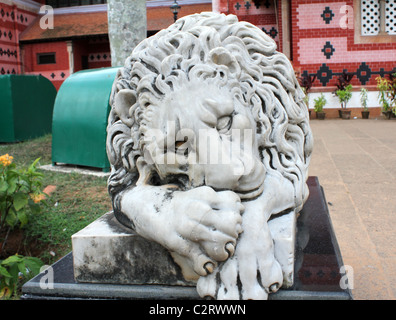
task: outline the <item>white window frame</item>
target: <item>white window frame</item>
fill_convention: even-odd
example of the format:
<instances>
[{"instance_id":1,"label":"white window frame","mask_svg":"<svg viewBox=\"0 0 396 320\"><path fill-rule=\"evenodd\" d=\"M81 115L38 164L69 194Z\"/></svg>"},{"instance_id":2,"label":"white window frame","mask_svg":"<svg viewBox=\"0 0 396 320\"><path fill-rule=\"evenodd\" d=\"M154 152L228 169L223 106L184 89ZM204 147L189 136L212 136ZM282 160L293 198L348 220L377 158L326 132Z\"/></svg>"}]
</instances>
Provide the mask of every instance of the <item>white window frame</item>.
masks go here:
<instances>
[{"instance_id":1,"label":"white window frame","mask_svg":"<svg viewBox=\"0 0 396 320\"><path fill-rule=\"evenodd\" d=\"M361 0L354 0L354 36L355 44L372 43L396 43L396 34L389 34L385 32L385 25L386 21L385 12L385 0L380 0L380 31L377 35L362 35L362 15ZM384 14L381 13L384 12Z\"/></svg>"}]
</instances>

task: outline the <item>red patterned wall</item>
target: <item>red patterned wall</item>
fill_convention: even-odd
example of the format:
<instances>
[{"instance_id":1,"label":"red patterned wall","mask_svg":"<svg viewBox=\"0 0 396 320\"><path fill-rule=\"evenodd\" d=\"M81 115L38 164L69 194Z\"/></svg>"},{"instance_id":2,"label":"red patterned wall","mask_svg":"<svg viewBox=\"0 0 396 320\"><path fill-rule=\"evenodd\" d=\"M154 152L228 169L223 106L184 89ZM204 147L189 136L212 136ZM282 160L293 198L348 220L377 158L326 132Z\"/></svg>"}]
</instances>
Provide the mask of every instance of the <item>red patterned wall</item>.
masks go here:
<instances>
[{"instance_id":1,"label":"red patterned wall","mask_svg":"<svg viewBox=\"0 0 396 320\"><path fill-rule=\"evenodd\" d=\"M296 71L302 74L316 75L317 79L314 85L318 87L334 87L338 77L344 70L354 74L352 84L359 86L375 86L377 76L384 76L396 71L396 34L389 42L381 43L376 42L368 43L355 43L355 31L359 32L356 28L354 21L355 16L361 8L354 8L354 0L335 0L331 1L309 0L291 0L290 24L291 44L291 58ZM240 20L245 20L258 26L268 33L271 29L279 48L282 52L283 39L281 1L257 0L258 8L252 0L219 0L218 10L223 13L229 13L236 14ZM396 18L396 6L391 13Z\"/></svg>"},{"instance_id":2,"label":"red patterned wall","mask_svg":"<svg viewBox=\"0 0 396 320\"><path fill-rule=\"evenodd\" d=\"M303 73L317 76L315 86L335 86L338 75L345 71L355 74L351 84L359 86L375 86L377 76L384 76L396 70L396 43L373 43L355 44L355 31L360 33L360 30L355 30L354 17L361 8L354 8L354 0L334 1L291 0L292 26L293 62L296 69Z\"/></svg>"},{"instance_id":3,"label":"red patterned wall","mask_svg":"<svg viewBox=\"0 0 396 320\"><path fill-rule=\"evenodd\" d=\"M70 74L69 55L66 41L53 41L49 42L24 44L24 57L25 74L39 74L47 78L53 83L57 90L63 82ZM81 40L73 40L73 44L74 72L75 72L85 69L89 69L107 67L111 67L111 60L108 40L92 39L85 39ZM41 65L37 63L37 54L41 53L55 53L56 57L56 64L47 64Z\"/></svg>"},{"instance_id":4,"label":"red patterned wall","mask_svg":"<svg viewBox=\"0 0 396 320\"><path fill-rule=\"evenodd\" d=\"M220 2L218 10L222 13L230 14L234 14L238 16L239 20L250 22L260 28L269 35L276 41L279 47L279 30L277 22L277 18L275 12L275 6L273 0L260 0L255 2L251 0L220 0Z\"/></svg>"},{"instance_id":5,"label":"red patterned wall","mask_svg":"<svg viewBox=\"0 0 396 320\"><path fill-rule=\"evenodd\" d=\"M33 21L36 18L37 14L17 7L16 5L11 5L6 3L0 2L0 75L5 74L16 74L21 73L21 68L19 44L19 34L28 27Z\"/></svg>"},{"instance_id":6,"label":"red patterned wall","mask_svg":"<svg viewBox=\"0 0 396 320\"><path fill-rule=\"evenodd\" d=\"M53 41L49 42L26 44L23 46L24 50L24 70L25 74L39 74L49 79L53 83L57 90L58 90L63 81L70 75L69 62L69 58L67 50L67 45L65 41ZM39 53L55 53L55 64L38 64L37 57Z\"/></svg>"}]
</instances>

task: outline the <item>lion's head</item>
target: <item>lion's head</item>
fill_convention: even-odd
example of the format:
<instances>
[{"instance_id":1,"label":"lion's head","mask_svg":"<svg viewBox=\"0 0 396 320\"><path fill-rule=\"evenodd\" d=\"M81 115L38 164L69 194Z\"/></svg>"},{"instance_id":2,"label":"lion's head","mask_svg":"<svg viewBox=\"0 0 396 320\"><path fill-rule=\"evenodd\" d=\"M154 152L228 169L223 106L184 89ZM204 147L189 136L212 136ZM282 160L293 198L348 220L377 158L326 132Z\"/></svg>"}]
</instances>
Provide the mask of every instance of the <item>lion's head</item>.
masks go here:
<instances>
[{"instance_id":1,"label":"lion's head","mask_svg":"<svg viewBox=\"0 0 396 320\"><path fill-rule=\"evenodd\" d=\"M181 189L186 189L207 185L217 190L232 189L243 199L248 200L260 196L266 174L270 172L282 179L289 179L294 187L295 208L299 211L308 195L306 183L308 165L312 149L312 138L309 126L307 109L303 101L304 95L299 86L290 63L285 56L277 52L275 42L255 26L245 22L239 22L235 16L211 13L203 13L182 18L168 28L141 42L134 50L117 76L111 98L111 110L109 118L107 149L112 171L109 181L109 190L113 198L113 206L117 212L117 194L131 185L144 183L153 185L172 184ZM199 133L205 133L204 139Z\"/></svg>"}]
</instances>

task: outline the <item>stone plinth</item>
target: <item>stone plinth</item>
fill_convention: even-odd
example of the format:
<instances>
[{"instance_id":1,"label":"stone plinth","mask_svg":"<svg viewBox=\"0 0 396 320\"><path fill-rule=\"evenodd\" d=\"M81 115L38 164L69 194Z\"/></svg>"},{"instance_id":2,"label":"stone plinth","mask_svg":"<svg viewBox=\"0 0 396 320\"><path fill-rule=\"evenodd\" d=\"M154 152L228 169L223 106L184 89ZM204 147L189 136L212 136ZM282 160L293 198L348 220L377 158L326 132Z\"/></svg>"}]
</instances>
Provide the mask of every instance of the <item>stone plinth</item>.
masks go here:
<instances>
[{"instance_id":1,"label":"stone plinth","mask_svg":"<svg viewBox=\"0 0 396 320\"><path fill-rule=\"evenodd\" d=\"M178 266L174 262L168 251L161 246L155 243L142 238L130 229L126 228L117 221L112 212L109 212L72 236L74 273L75 278L78 282L99 283L136 284L152 284L185 285L192 284L185 281Z\"/></svg>"},{"instance_id":2,"label":"stone plinth","mask_svg":"<svg viewBox=\"0 0 396 320\"><path fill-rule=\"evenodd\" d=\"M111 211L72 236L74 273L75 278L78 282L97 283L132 284L194 285L195 282L185 280L178 265L173 260L168 251L158 244L141 237L131 230L120 224ZM295 213L290 213L270 221L269 226L274 233L275 255L281 265L284 272L284 287L290 287L293 283L293 273L295 226Z\"/></svg>"},{"instance_id":3,"label":"stone plinth","mask_svg":"<svg viewBox=\"0 0 396 320\"><path fill-rule=\"evenodd\" d=\"M108 263L109 270L107 274L110 278L106 279L102 278L102 283L83 283L76 280L73 271L73 252L69 254L51 266L51 273L44 271L24 285L22 289L22 299L159 299L163 300L172 299L200 299L193 284L185 282L181 277L180 271L166 251L158 246L151 254L147 249L147 243L130 235L129 229L116 228L111 213L105 215L94 223L102 227L101 234L111 233L113 237L117 233L120 243L129 238L136 242L134 246L135 253L142 252L143 258L139 261L127 258L133 267L149 268L149 259L155 259L155 263L151 265L149 280L146 284L136 284L144 280L148 273L142 269L127 272L115 263ZM323 299L338 300L353 299L349 289L341 287L340 282L347 283L345 279L346 275L341 273L343 263L328 211L324 194L316 177L311 177L308 181L310 196L297 219L296 245L294 253L294 285L289 288L283 288L268 297L273 300L284 300ZM135 284L114 284L108 280L120 281L120 277L110 273L120 272L129 277L133 274L137 277L128 281L135 281ZM76 277L81 279L91 277L91 282L95 269L91 267L91 273L79 273ZM82 242L82 235L89 235L91 231L87 228L82 230L79 237ZM106 241L100 243L99 239L90 239L101 247L105 245ZM154 284L165 280L176 285ZM75 267L83 268L79 261L74 258ZM167 275L157 270L166 266ZM116 257L109 251L107 260ZM123 250L127 252L124 259L130 254L131 250Z\"/></svg>"}]
</instances>

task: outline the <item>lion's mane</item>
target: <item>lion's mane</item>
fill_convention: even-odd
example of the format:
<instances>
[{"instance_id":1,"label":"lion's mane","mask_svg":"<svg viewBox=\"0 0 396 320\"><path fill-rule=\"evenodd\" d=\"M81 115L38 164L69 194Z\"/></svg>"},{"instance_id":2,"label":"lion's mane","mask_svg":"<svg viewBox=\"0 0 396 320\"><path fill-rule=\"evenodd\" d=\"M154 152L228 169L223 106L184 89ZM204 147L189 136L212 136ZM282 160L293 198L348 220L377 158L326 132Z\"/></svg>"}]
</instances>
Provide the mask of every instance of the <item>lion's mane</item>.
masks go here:
<instances>
[{"instance_id":1,"label":"lion's mane","mask_svg":"<svg viewBox=\"0 0 396 320\"><path fill-rule=\"evenodd\" d=\"M114 211L118 211L117 195L125 189L135 184L138 179L136 164L137 158L143 155L142 144L144 133L148 128L150 118L155 116L155 109L166 94L175 90L179 85L193 77L197 77L207 81L227 81L233 86L238 85L241 94L238 98L245 106L250 108L257 123L257 139L260 155L267 171L290 180L294 185L296 210L300 210L308 195L308 189L306 183L308 166L312 150L312 137L308 122L307 108L303 101L304 95L297 81L292 67L287 57L276 51L276 43L258 28L247 22L238 22L236 16L212 13L201 13L179 19L176 23L141 42L133 51L120 70L114 83L110 100L111 108L108 124L107 151L111 167L111 174L108 182L109 192L112 196ZM128 110L119 110L114 106L118 92L126 88L131 92ZM228 60L221 56L234 57Z\"/></svg>"}]
</instances>

